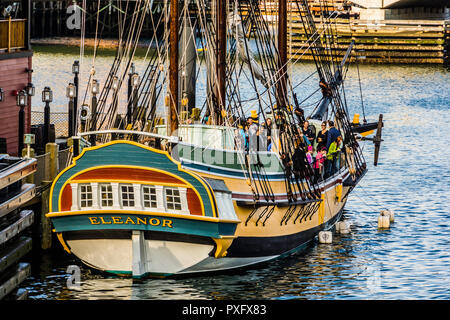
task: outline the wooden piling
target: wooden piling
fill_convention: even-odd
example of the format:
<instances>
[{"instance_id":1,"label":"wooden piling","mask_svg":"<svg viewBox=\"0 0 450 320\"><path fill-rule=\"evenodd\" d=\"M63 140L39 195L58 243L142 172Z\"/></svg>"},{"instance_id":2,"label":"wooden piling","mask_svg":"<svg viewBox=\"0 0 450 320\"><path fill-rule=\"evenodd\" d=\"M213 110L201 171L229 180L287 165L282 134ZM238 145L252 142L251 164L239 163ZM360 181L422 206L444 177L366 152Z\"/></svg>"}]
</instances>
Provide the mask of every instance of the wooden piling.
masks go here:
<instances>
[{"instance_id":1,"label":"wooden piling","mask_svg":"<svg viewBox=\"0 0 450 320\"><path fill-rule=\"evenodd\" d=\"M49 165L50 170L48 180L52 181L53 180L55 179L57 175L59 170L58 153L59 149L59 145L55 143L46 143L46 153L50 153L50 167Z\"/></svg>"},{"instance_id":2,"label":"wooden piling","mask_svg":"<svg viewBox=\"0 0 450 320\"><path fill-rule=\"evenodd\" d=\"M47 143L46 147L46 151L49 155L49 170L48 174L45 178L41 183L41 248L44 250L50 249L52 245L52 240L51 221L45 216L49 211L50 187L53 181L56 177L59 171L59 165L58 156L59 146L55 143Z\"/></svg>"},{"instance_id":3,"label":"wooden piling","mask_svg":"<svg viewBox=\"0 0 450 320\"><path fill-rule=\"evenodd\" d=\"M53 181L47 180L41 181L41 248L44 250L50 249L52 245L51 225L51 221L45 216L49 211L49 204L50 186Z\"/></svg>"}]
</instances>

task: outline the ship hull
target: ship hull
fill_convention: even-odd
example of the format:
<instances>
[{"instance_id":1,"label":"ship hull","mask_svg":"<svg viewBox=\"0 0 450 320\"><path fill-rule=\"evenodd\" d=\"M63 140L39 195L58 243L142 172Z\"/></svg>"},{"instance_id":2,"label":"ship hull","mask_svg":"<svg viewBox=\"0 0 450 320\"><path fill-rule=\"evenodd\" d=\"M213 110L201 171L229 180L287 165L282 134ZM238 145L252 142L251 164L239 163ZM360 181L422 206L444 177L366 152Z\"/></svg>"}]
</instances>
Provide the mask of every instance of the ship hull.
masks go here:
<instances>
[{"instance_id":1,"label":"ship hull","mask_svg":"<svg viewBox=\"0 0 450 320\"><path fill-rule=\"evenodd\" d=\"M59 240L66 251L76 256L88 266L102 271L138 278L148 276L164 277L173 275L207 273L237 269L269 261L303 249L314 240L320 231L330 229L341 217L351 186L345 186L344 182L351 176L345 167L318 185L319 198L302 201L297 193L298 202L288 202L283 180L274 177L269 182L274 193L274 202L257 201L255 206L248 206L248 200L251 196L248 185L235 173L229 176L225 169L220 175L193 170L174 160L166 153L131 142L115 141L100 147L86 148L70 167L61 172L52 185L49 217ZM178 202L170 204L176 197Z\"/></svg>"},{"instance_id":2,"label":"ship hull","mask_svg":"<svg viewBox=\"0 0 450 320\"><path fill-rule=\"evenodd\" d=\"M133 258L133 254L136 249L136 240L140 235L132 235L138 231L125 230L95 232L77 231L61 233L58 237L66 249L70 247L70 252L76 256L86 265L100 271L116 274L122 276L133 276L133 263L145 263L145 272L137 277L167 277L171 276L220 272L250 267L280 258L290 254L302 252L313 242L320 231L331 229L337 221L341 219L343 209L331 219L319 226L290 235L267 237L237 237L229 248L226 256L218 259L213 256L217 245L207 237L189 236L179 234L171 235L156 231L149 231L144 233L142 247L143 255L136 262Z\"/></svg>"}]
</instances>

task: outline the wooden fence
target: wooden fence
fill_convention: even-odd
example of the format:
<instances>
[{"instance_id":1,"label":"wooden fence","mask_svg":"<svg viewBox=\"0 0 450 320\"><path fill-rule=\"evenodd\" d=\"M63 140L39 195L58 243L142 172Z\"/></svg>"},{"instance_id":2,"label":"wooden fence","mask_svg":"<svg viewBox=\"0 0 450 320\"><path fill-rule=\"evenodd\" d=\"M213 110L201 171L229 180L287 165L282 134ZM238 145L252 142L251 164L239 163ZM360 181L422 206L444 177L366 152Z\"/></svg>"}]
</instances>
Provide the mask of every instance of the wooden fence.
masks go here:
<instances>
[{"instance_id":1,"label":"wooden fence","mask_svg":"<svg viewBox=\"0 0 450 320\"><path fill-rule=\"evenodd\" d=\"M13 19L9 18L9 19L0 20L0 50L10 52L13 50L25 48L25 33L26 19Z\"/></svg>"}]
</instances>

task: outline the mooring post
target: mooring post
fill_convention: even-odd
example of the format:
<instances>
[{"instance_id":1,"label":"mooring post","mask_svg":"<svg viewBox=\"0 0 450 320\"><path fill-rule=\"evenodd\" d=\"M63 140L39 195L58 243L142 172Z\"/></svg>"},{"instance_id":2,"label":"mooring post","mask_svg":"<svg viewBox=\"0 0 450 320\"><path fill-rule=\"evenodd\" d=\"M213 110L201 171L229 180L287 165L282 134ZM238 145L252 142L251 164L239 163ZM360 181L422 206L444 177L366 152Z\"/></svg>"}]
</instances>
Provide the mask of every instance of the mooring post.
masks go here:
<instances>
[{"instance_id":1,"label":"mooring post","mask_svg":"<svg viewBox=\"0 0 450 320\"><path fill-rule=\"evenodd\" d=\"M35 150L32 148L28 149L23 147L21 156L23 157L27 157L28 156L32 158L35 158ZM35 178L34 180L35 174L36 173L33 173L29 175L24 179L25 183L27 183L34 184L35 182Z\"/></svg>"},{"instance_id":2,"label":"mooring post","mask_svg":"<svg viewBox=\"0 0 450 320\"><path fill-rule=\"evenodd\" d=\"M58 156L59 146L55 143L47 143L45 152L49 154L49 170L48 174L45 178L41 183L41 236L41 248L44 250L50 249L52 245L51 226L50 218L49 220L45 215L49 212L50 191L50 187L53 181L56 177L58 173Z\"/></svg>"},{"instance_id":3,"label":"mooring post","mask_svg":"<svg viewBox=\"0 0 450 320\"><path fill-rule=\"evenodd\" d=\"M56 177L58 173L59 166L58 157L59 145L53 142L51 142L46 144L46 153L50 153L49 177L48 177L50 181L53 181Z\"/></svg>"},{"instance_id":4,"label":"mooring post","mask_svg":"<svg viewBox=\"0 0 450 320\"><path fill-rule=\"evenodd\" d=\"M50 188L52 181L48 180L43 180L41 183L41 241L41 248L44 250L50 249L52 245L51 224L50 220L45 215L49 212Z\"/></svg>"}]
</instances>

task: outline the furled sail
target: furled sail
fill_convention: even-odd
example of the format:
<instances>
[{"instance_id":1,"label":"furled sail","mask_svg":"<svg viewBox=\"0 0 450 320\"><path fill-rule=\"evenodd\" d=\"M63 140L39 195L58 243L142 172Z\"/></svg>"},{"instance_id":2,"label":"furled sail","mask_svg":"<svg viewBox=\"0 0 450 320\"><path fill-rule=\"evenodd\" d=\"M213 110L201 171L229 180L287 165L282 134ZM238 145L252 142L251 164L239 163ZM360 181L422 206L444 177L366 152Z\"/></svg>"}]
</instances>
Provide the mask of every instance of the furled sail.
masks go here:
<instances>
[{"instance_id":1,"label":"furled sail","mask_svg":"<svg viewBox=\"0 0 450 320\"><path fill-rule=\"evenodd\" d=\"M229 25L231 30L231 34L235 37L237 50L239 55L239 58L251 68L256 79L257 79L267 88L269 87L269 83L264 76L263 68L258 64L254 58L254 55L245 40L244 27L242 21L241 16L235 12L229 15Z\"/></svg>"}]
</instances>

